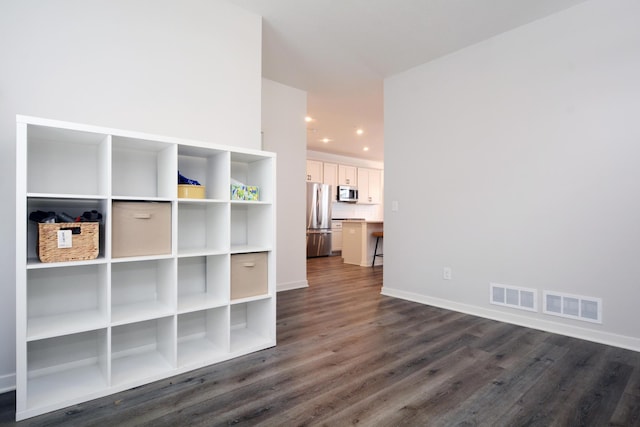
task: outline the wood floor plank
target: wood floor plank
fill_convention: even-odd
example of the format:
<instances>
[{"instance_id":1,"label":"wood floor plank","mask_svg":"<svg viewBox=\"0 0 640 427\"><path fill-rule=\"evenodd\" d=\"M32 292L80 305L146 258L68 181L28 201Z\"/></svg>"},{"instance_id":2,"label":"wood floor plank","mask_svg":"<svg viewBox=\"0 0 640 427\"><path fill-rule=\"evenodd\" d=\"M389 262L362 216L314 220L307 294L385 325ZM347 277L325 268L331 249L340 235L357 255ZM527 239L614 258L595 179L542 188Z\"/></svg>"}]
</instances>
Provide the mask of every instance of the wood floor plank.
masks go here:
<instances>
[{"instance_id":1,"label":"wood floor plank","mask_svg":"<svg viewBox=\"0 0 640 427\"><path fill-rule=\"evenodd\" d=\"M503 370L491 362L491 355L487 353L486 358L475 358L472 366L459 370L445 383L438 388L420 392L414 397L396 414L385 417L390 425L428 425L436 418L454 409L462 402L472 395L485 384L494 380Z\"/></svg>"},{"instance_id":2,"label":"wood floor plank","mask_svg":"<svg viewBox=\"0 0 640 427\"><path fill-rule=\"evenodd\" d=\"M453 346L448 343L448 350L435 360L422 357L416 360L421 363L414 362L404 367L408 375L403 376L375 392L361 397L359 401L342 411L332 415L327 421L325 425L400 425L396 419L407 406L411 398L417 394L434 393L450 381L453 375L470 368L475 369L479 351L475 351L466 345L469 341L465 341ZM424 411L425 416L430 414Z\"/></svg>"},{"instance_id":3,"label":"wood floor plank","mask_svg":"<svg viewBox=\"0 0 640 427\"><path fill-rule=\"evenodd\" d=\"M640 397L628 393L624 393L619 401L615 411L612 415L609 424L611 426L640 426Z\"/></svg>"},{"instance_id":4,"label":"wood floor plank","mask_svg":"<svg viewBox=\"0 0 640 427\"><path fill-rule=\"evenodd\" d=\"M309 259L307 265L309 287L278 293L276 347L16 423L15 418L15 393L0 394L0 424L10 426L206 426L241 425L285 426L348 425L385 426L409 425L430 426L640 426L640 353L565 337L380 295L383 267L374 268L344 265L338 257Z\"/></svg>"},{"instance_id":5,"label":"wood floor plank","mask_svg":"<svg viewBox=\"0 0 640 427\"><path fill-rule=\"evenodd\" d=\"M521 397L511 412L506 414L507 418L511 419L518 425L534 425L539 426L548 425L568 425L575 411L579 409L577 405L586 388L596 381L594 373L601 372L607 362L601 357L604 350L601 346L589 342L577 340L569 340L573 344L565 356L555 361L546 371L542 373L540 378L527 393Z\"/></svg>"},{"instance_id":6,"label":"wood floor plank","mask_svg":"<svg viewBox=\"0 0 640 427\"><path fill-rule=\"evenodd\" d=\"M374 394L381 390L390 390L389 387L403 383L404 379L413 377L427 367L445 359L449 359L461 349L466 351L468 342L474 338L469 336L452 338L442 335L437 340L423 341L414 349L393 346L381 352L381 357L369 356L370 361L365 365L357 366L337 382L315 394L309 403L315 410L310 414L305 406L299 406L289 410L283 414L287 421L295 425L305 425L312 421L318 422L332 416L336 412L344 410L352 411L354 405L360 401L363 395ZM437 369L433 368L428 370L428 375L432 376L437 373ZM411 379L409 383L416 383ZM407 391L406 386L403 393Z\"/></svg>"},{"instance_id":7,"label":"wood floor plank","mask_svg":"<svg viewBox=\"0 0 640 427\"><path fill-rule=\"evenodd\" d=\"M487 383L472 396L459 404L452 410L431 421L434 425L441 426L455 425L462 421L475 425L495 426L500 424L505 418L509 402L517 402L541 379L541 375L557 360L561 358L567 353L568 349L541 341L534 348L530 348L527 353L520 356L506 368L500 362L496 365L503 367L503 372L492 381Z\"/></svg>"}]
</instances>

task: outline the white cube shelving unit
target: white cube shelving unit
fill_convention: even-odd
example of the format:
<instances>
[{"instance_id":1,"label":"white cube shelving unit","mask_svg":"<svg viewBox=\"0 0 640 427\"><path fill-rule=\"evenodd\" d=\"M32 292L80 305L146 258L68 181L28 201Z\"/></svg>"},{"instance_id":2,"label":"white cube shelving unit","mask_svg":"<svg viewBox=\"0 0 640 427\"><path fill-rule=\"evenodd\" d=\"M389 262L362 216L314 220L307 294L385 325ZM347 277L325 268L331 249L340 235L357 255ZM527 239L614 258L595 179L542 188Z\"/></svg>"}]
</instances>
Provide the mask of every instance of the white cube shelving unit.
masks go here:
<instances>
[{"instance_id":1,"label":"white cube shelving unit","mask_svg":"<svg viewBox=\"0 0 640 427\"><path fill-rule=\"evenodd\" d=\"M17 365L16 420L21 420L276 345L275 323L275 154L268 152L17 115L16 268L16 311ZM171 203L171 254L118 258L111 258L112 205L114 201L168 201ZM37 225L27 219L30 212L37 210L64 212L74 217L93 208L103 213L98 258L85 261L43 263L38 260ZM267 293L238 300L230 300L230 255L249 252L267 252ZM206 185L205 199L178 199L177 194L177 171ZM230 200L231 182L260 187L260 201Z\"/></svg>"}]
</instances>

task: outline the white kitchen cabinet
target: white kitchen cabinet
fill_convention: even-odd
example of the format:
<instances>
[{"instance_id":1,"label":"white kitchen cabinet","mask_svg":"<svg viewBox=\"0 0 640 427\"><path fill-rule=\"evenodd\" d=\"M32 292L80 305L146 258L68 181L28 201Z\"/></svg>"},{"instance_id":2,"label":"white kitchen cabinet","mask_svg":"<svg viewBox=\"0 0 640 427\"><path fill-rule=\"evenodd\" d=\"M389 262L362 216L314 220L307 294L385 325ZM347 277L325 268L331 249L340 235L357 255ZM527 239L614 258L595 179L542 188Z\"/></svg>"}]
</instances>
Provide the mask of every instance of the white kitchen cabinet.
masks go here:
<instances>
[{"instance_id":1,"label":"white kitchen cabinet","mask_svg":"<svg viewBox=\"0 0 640 427\"><path fill-rule=\"evenodd\" d=\"M323 183L326 184L331 185L331 200L336 202L337 198L338 172L338 164L334 163L324 163L323 170L324 178Z\"/></svg>"},{"instance_id":2,"label":"white kitchen cabinet","mask_svg":"<svg viewBox=\"0 0 640 427\"><path fill-rule=\"evenodd\" d=\"M16 420L20 420L134 387L275 345L275 154L265 152L23 116L17 116L16 299ZM163 202L171 204L171 250L170 254L112 258L112 203L129 200ZM100 229L99 256L93 260L41 263L38 258L37 225L27 220L29 213L36 210L64 212L74 217L94 208L104 214ZM234 300L230 299L230 272L231 254L261 252L267 255L267 290L264 294ZM206 185L205 199L177 198L177 171ZM259 201L230 200L231 182L259 186Z\"/></svg>"},{"instance_id":3,"label":"white kitchen cabinet","mask_svg":"<svg viewBox=\"0 0 640 427\"><path fill-rule=\"evenodd\" d=\"M341 185L358 186L357 175L357 167L353 166L344 165L340 164L338 168L338 184Z\"/></svg>"},{"instance_id":4,"label":"white kitchen cabinet","mask_svg":"<svg viewBox=\"0 0 640 427\"><path fill-rule=\"evenodd\" d=\"M359 195L358 204L377 204L381 203L382 195L382 170L363 168L358 168L358 185Z\"/></svg>"},{"instance_id":5,"label":"white kitchen cabinet","mask_svg":"<svg viewBox=\"0 0 640 427\"><path fill-rule=\"evenodd\" d=\"M306 170L307 170L306 179L307 182L316 182L323 183L323 162L314 160L307 160L306 165L307 163Z\"/></svg>"},{"instance_id":6,"label":"white kitchen cabinet","mask_svg":"<svg viewBox=\"0 0 640 427\"><path fill-rule=\"evenodd\" d=\"M343 230L342 221L338 220L334 220L331 227L332 233L332 249L331 247L332 252L342 251L343 234Z\"/></svg>"}]
</instances>

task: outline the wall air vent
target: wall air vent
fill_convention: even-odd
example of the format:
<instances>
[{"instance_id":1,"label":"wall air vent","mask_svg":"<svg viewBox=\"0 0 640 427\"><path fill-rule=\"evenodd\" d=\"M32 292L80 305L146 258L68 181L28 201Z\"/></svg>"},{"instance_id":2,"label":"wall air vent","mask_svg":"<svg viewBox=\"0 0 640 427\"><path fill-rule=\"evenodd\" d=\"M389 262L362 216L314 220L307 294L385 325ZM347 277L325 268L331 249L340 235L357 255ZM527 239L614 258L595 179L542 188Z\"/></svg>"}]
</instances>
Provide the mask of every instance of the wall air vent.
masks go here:
<instances>
[{"instance_id":1,"label":"wall air vent","mask_svg":"<svg viewBox=\"0 0 640 427\"><path fill-rule=\"evenodd\" d=\"M505 306L518 309L530 311L537 311L537 290L535 289L525 288L499 284L494 283L490 283L490 304Z\"/></svg>"},{"instance_id":2,"label":"wall air vent","mask_svg":"<svg viewBox=\"0 0 640 427\"><path fill-rule=\"evenodd\" d=\"M569 318L595 323L602 323L602 300L599 298L579 296L559 293L552 291L543 291L543 300L544 298L543 311L546 314Z\"/></svg>"}]
</instances>

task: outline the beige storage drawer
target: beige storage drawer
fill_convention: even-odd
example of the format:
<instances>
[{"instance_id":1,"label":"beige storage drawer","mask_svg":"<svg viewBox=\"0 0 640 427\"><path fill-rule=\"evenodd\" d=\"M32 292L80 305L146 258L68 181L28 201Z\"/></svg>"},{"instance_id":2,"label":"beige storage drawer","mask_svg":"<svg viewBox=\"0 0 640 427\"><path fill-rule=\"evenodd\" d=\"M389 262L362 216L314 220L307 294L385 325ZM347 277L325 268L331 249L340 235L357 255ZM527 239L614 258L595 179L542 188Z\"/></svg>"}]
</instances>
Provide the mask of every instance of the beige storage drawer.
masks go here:
<instances>
[{"instance_id":1,"label":"beige storage drawer","mask_svg":"<svg viewBox=\"0 0 640 427\"><path fill-rule=\"evenodd\" d=\"M167 254L171 254L171 202L132 202L114 201L112 212L112 258L135 256L143 256Z\"/></svg>"},{"instance_id":2,"label":"beige storage drawer","mask_svg":"<svg viewBox=\"0 0 640 427\"><path fill-rule=\"evenodd\" d=\"M231 256L231 299L237 299L266 294L268 293L267 264L267 252L261 252L259 253L235 254Z\"/></svg>"}]
</instances>

